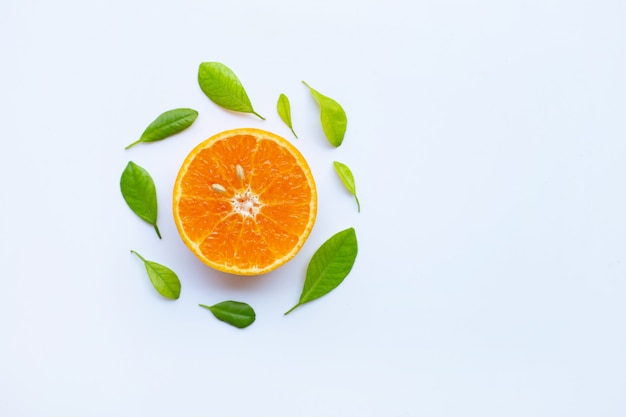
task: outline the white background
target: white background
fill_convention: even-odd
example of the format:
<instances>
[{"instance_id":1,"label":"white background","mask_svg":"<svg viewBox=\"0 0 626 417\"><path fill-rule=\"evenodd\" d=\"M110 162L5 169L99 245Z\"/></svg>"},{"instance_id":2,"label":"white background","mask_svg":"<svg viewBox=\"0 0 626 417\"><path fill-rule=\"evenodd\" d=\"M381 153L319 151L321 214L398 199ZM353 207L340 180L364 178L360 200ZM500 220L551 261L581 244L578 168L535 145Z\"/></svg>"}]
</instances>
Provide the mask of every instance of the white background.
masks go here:
<instances>
[{"instance_id":1,"label":"white background","mask_svg":"<svg viewBox=\"0 0 626 417\"><path fill-rule=\"evenodd\" d=\"M0 6L0 416L171 416L212 415L286 417L626 416L626 24L626 3L620 0L487 0L143 1L3 0ZM320 192L318 221L306 245L292 263L257 279L217 273L200 263L179 240L171 215L171 190L180 162L194 145L214 133L234 127L260 127L288 137L310 161ZM308 261L317 247L332 234L351 225L356 229L361 249L352 273L335 292L282 316L298 299ZM218 109L197 87L197 66L204 61L221 61L237 72L262 120ZM157 184L162 240L127 208L119 191L119 176L129 159L147 168ZM191 129L165 141L124 150L159 113L177 107L195 107L201 114ZM344 145L334 150L322 136L317 106L300 80L341 102L350 120ZM181 298L173 303L155 293L132 249L175 270L183 282ZM249 302L257 311L257 322L243 331L215 320L199 303L211 304L228 299ZM332 170L333 159L349 164L356 177L361 213ZM278 118L274 105L281 91L291 98L297 140Z\"/></svg>"}]
</instances>

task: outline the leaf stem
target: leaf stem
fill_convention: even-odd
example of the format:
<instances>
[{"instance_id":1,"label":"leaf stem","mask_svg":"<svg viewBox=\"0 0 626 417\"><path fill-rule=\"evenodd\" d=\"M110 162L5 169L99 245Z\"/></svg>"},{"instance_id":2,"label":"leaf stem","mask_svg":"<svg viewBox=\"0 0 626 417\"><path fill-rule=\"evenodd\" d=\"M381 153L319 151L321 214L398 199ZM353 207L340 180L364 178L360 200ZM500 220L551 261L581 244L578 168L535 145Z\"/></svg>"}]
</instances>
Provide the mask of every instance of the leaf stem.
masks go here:
<instances>
[{"instance_id":1,"label":"leaf stem","mask_svg":"<svg viewBox=\"0 0 626 417\"><path fill-rule=\"evenodd\" d=\"M354 196L357 204L358 211L360 214L360 203L358 197L357 198L356 193Z\"/></svg>"},{"instance_id":2,"label":"leaf stem","mask_svg":"<svg viewBox=\"0 0 626 417\"><path fill-rule=\"evenodd\" d=\"M127 150L133 146L141 142L142 140L141 138L137 140L129 145L125 147L125 150Z\"/></svg>"},{"instance_id":3,"label":"leaf stem","mask_svg":"<svg viewBox=\"0 0 626 417\"><path fill-rule=\"evenodd\" d=\"M134 254L141 260L145 263L146 261L140 254L133 250L129 251Z\"/></svg>"},{"instance_id":4,"label":"leaf stem","mask_svg":"<svg viewBox=\"0 0 626 417\"><path fill-rule=\"evenodd\" d=\"M260 119L265 120L266 120L265 118L253 110L252 113L253 114L260 118Z\"/></svg>"},{"instance_id":5,"label":"leaf stem","mask_svg":"<svg viewBox=\"0 0 626 417\"><path fill-rule=\"evenodd\" d=\"M158 237L160 238L158 239L162 239L161 235L156 223L153 225Z\"/></svg>"},{"instance_id":6,"label":"leaf stem","mask_svg":"<svg viewBox=\"0 0 626 417\"><path fill-rule=\"evenodd\" d=\"M291 308L291 309L284 313L284 315L288 315L290 313L302 304L299 303L297 304Z\"/></svg>"}]
</instances>

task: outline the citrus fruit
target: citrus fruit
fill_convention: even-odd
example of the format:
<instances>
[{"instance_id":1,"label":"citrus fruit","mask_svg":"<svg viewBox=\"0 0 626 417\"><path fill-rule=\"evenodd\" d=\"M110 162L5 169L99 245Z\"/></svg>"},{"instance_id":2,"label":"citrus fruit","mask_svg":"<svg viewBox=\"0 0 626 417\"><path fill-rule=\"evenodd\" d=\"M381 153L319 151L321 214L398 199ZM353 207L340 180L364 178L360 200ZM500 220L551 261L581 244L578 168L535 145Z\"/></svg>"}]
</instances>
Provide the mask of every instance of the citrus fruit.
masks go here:
<instances>
[{"instance_id":1,"label":"citrus fruit","mask_svg":"<svg viewBox=\"0 0 626 417\"><path fill-rule=\"evenodd\" d=\"M258 275L272 271L293 258L301 248L312 230L317 215L317 194L314 179L306 161L300 152L284 138L264 130L249 128L241 128L218 133L195 147L185 159L176 178L173 194L173 216L182 240L197 257L206 264L220 271L241 275Z\"/></svg>"}]
</instances>

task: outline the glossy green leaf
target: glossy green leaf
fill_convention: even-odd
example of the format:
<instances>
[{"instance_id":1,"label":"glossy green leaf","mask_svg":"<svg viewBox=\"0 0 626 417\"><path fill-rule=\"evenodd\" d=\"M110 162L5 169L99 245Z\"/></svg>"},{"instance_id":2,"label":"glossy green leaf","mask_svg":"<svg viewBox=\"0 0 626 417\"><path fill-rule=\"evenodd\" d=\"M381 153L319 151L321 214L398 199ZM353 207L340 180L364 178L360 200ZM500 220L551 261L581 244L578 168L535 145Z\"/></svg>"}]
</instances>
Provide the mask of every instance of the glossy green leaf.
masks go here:
<instances>
[{"instance_id":1,"label":"glossy green leaf","mask_svg":"<svg viewBox=\"0 0 626 417\"><path fill-rule=\"evenodd\" d=\"M354 228L349 228L334 235L325 242L314 254L308 266L303 290L298 302L295 306L285 313L285 315L291 312L296 308L306 303L326 295L340 285L351 270L354 264L358 251L358 247L356 235Z\"/></svg>"},{"instance_id":2,"label":"glossy green leaf","mask_svg":"<svg viewBox=\"0 0 626 417\"><path fill-rule=\"evenodd\" d=\"M225 301L211 306L200 304L200 306L211 311L216 318L235 327L244 328L252 324L256 318L256 314L252 307L245 303L234 301Z\"/></svg>"},{"instance_id":3,"label":"glossy green leaf","mask_svg":"<svg viewBox=\"0 0 626 417\"><path fill-rule=\"evenodd\" d=\"M289 99L286 95L281 93L278 100L277 105L277 111L282 121L289 127L296 138L298 137L293 128L291 116L291 111Z\"/></svg>"},{"instance_id":4,"label":"glossy green leaf","mask_svg":"<svg viewBox=\"0 0 626 417\"><path fill-rule=\"evenodd\" d=\"M157 226L157 203L156 188L152 178L148 172L142 167L130 161L127 165L122 174L120 181L121 192L124 199L133 212L142 219L153 226L159 238L161 238L160 232Z\"/></svg>"},{"instance_id":5,"label":"glossy green leaf","mask_svg":"<svg viewBox=\"0 0 626 417\"><path fill-rule=\"evenodd\" d=\"M171 299L178 299L180 295L181 287L180 281L176 274L169 268L155 262L144 259L141 255L133 250L131 250L131 253L135 254L139 259L143 261L150 280L155 289L164 297Z\"/></svg>"},{"instance_id":6,"label":"glossy green leaf","mask_svg":"<svg viewBox=\"0 0 626 417\"><path fill-rule=\"evenodd\" d=\"M357 196L356 191L356 187L354 177L349 167L342 163L334 160L334 167L336 171L344 185L347 189L355 198L357 204L358 212L360 212L360 203Z\"/></svg>"},{"instance_id":7,"label":"glossy green leaf","mask_svg":"<svg viewBox=\"0 0 626 417\"><path fill-rule=\"evenodd\" d=\"M152 142L162 140L186 129L191 126L198 116L198 112L192 109L184 108L180 108L165 112L158 116L145 130L139 139L126 147L126 150L139 143L146 142Z\"/></svg>"},{"instance_id":8,"label":"glossy green leaf","mask_svg":"<svg viewBox=\"0 0 626 417\"><path fill-rule=\"evenodd\" d=\"M320 116L322 128L326 137L331 144L336 147L340 146L342 144L345 134L347 126L347 117L345 112L341 105L337 101L318 92L303 81L303 82L309 89L313 97L320 107Z\"/></svg>"},{"instance_id":9,"label":"glossy green leaf","mask_svg":"<svg viewBox=\"0 0 626 417\"><path fill-rule=\"evenodd\" d=\"M251 113L264 120L264 117L256 113L246 92L242 84L237 76L230 68L223 64L218 62L204 62L200 64L198 75L198 81L201 89L206 94L208 98L218 105L228 110L247 113Z\"/></svg>"}]
</instances>

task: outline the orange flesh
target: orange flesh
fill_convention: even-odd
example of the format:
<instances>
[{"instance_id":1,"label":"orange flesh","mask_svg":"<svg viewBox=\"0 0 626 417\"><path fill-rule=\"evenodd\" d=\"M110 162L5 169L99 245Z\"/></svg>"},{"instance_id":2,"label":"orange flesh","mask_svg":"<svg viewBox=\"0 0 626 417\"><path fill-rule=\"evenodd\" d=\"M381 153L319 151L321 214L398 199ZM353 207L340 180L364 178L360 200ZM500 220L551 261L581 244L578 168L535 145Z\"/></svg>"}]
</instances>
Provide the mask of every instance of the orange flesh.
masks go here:
<instances>
[{"instance_id":1,"label":"orange flesh","mask_svg":"<svg viewBox=\"0 0 626 417\"><path fill-rule=\"evenodd\" d=\"M218 270L243 275L258 275L273 270L290 260L300 249L309 235L315 221L317 206L317 197L314 181L308 165L297 149L284 139L271 133L256 129L237 129L215 135L199 145L187 156L180 170L174 187L173 210L175 222L183 241L202 261Z\"/></svg>"}]
</instances>

